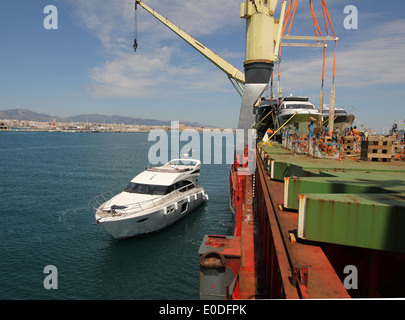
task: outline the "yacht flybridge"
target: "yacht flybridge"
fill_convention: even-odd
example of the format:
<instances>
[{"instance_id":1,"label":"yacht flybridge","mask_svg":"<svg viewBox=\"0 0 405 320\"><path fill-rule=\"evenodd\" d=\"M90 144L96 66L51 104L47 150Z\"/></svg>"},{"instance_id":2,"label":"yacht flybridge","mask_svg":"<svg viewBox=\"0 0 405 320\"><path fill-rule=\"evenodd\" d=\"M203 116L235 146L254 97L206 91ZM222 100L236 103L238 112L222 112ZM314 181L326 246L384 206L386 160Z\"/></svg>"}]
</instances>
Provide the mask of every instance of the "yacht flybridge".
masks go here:
<instances>
[{"instance_id":1,"label":"yacht flybridge","mask_svg":"<svg viewBox=\"0 0 405 320\"><path fill-rule=\"evenodd\" d=\"M202 204L208 197L204 189L196 184L195 180L200 174L201 161L192 159L174 159L162 166L148 168L133 178L123 192L114 196L110 193L101 194L92 199L89 204L95 211L96 224L101 224L115 239L122 239L136 236L160 230L172 224Z\"/></svg>"}]
</instances>

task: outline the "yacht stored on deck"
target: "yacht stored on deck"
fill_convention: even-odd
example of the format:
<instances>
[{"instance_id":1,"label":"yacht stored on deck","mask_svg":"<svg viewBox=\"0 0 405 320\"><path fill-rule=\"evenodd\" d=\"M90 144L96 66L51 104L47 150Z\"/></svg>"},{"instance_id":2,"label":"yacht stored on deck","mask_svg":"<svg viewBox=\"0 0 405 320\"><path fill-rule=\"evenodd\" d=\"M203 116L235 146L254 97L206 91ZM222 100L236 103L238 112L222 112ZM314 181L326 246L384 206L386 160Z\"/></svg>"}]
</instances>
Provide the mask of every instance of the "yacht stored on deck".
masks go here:
<instances>
[{"instance_id":1,"label":"yacht stored on deck","mask_svg":"<svg viewBox=\"0 0 405 320\"><path fill-rule=\"evenodd\" d=\"M284 97L277 112L277 120L279 126L288 126L295 127L298 133L303 134L308 134L308 126L311 121L316 123L320 122L322 115L314 106L311 102L308 101L308 97L298 97L291 96L287 97Z\"/></svg>"}]
</instances>

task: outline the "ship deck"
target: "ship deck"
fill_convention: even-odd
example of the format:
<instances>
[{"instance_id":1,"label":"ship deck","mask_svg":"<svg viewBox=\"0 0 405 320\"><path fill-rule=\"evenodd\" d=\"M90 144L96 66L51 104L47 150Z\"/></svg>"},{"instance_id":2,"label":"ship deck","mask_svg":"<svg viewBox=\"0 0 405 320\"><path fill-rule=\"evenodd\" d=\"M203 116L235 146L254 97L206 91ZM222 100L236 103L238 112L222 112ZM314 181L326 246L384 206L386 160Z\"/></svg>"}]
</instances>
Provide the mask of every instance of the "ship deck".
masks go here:
<instances>
[{"instance_id":1,"label":"ship deck","mask_svg":"<svg viewBox=\"0 0 405 320\"><path fill-rule=\"evenodd\" d=\"M274 232L280 232L283 246L280 250L286 253L288 260L287 274L292 274L292 278L297 277L296 272L306 272L306 278L298 276L295 282L299 284L299 296L311 298L366 297L405 297L405 280L401 272L405 265L405 239L402 234L405 229L405 162L401 160L388 162L358 161L348 158L343 161L316 158L303 154L297 154L277 144L259 146L258 152L256 182L256 195L258 199L269 197L272 205L257 206L258 215L272 217L277 223L277 228L273 228ZM345 278L348 282L350 266L355 266L357 290L345 283ZM266 228L267 222L262 218L262 228ZM269 238L265 235L263 239Z\"/></svg>"},{"instance_id":2,"label":"ship deck","mask_svg":"<svg viewBox=\"0 0 405 320\"><path fill-rule=\"evenodd\" d=\"M301 298L332 299L338 298L405 297L405 239L402 234L405 229L405 164L404 160L384 162L366 161L319 159L303 154L297 154L279 144L258 144L255 174L242 177L236 189L235 233L227 243L218 244L214 237L204 243L211 249L220 249L227 260L232 259L234 282L229 298L245 299L256 298L278 298L297 299ZM238 252L239 256L231 255L227 258L227 252ZM238 175L233 171L233 181L238 181ZM236 269L235 258L239 263Z\"/></svg>"}]
</instances>

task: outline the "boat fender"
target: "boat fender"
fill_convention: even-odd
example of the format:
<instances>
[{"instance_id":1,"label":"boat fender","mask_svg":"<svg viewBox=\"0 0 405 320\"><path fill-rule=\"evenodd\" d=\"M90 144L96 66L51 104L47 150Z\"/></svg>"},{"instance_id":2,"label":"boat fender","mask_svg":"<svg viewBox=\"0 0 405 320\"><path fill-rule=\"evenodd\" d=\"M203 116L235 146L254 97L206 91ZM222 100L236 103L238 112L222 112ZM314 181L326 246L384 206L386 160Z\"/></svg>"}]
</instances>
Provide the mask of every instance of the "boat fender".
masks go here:
<instances>
[{"instance_id":1,"label":"boat fender","mask_svg":"<svg viewBox=\"0 0 405 320\"><path fill-rule=\"evenodd\" d=\"M191 197L189 196L187 196L187 202L190 203L191 201Z\"/></svg>"},{"instance_id":2,"label":"boat fender","mask_svg":"<svg viewBox=\"0 0 405 320\"><path fill-rule=\"evenodd\" d=\"M178 209L178 205L177 201L174 205L176 211Z\"/></svg>"},{"instance_id":3,"label":"boat fender","mask_svg":"<svg viewBox=\"0 0 405 320\"><path fill-rule=\"evenodd\" d=\"M164 207L163 210L164 215L167 215L168 211L167 212L167 207Z\"/></svg>"},{"instance_id":4,"label":"boat fender","mask_svg":"<svg viewBox=\"0 0 405 320\"><path fill-rule=\"evenodd\" d=\"M197 194L194 194L194 200L197 200L198 196Z\"/></svg>"}]
</instances>

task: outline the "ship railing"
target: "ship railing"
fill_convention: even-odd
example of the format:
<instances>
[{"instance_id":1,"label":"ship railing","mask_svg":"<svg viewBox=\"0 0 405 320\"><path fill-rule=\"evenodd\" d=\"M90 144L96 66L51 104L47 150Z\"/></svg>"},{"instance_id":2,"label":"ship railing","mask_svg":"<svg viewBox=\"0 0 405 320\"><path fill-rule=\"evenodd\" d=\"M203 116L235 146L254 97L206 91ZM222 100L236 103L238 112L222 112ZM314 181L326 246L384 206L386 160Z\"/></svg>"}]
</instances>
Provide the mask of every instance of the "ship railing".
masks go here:
<instances>
[{"instance_id":1,"label":"ship railing","mask_svg":"<svg viewBox=\"0 0 405 320\"><path fill-rule=\"evenodd\" d=\"M112 198L116 193L113 193L115 192L111 190L98 195L93 198L89 201L88 205L95 213L101 205Z\"/></svg>"},{"instance_id":2,"label":"ship railing","mask_svg":"<svg viewBox=\"0 0 405 320\"><path fill-rule=\"evenodd\" d=\"M197 185L191 184L182 187L174 191L167 195L163 195L159 197L152 199L134 203L129 204L124 208L120 208L112 209L110 213L115 216L116 215L124 215L136 213L148 209L161 205L182 195L189 189L193 189L197 188ZM118 194L111 191L109 191L104 193L97 196L90 200L89 205L95 213L102 204L109 200L115 195Z\"/></svg>"}]
</instances>

